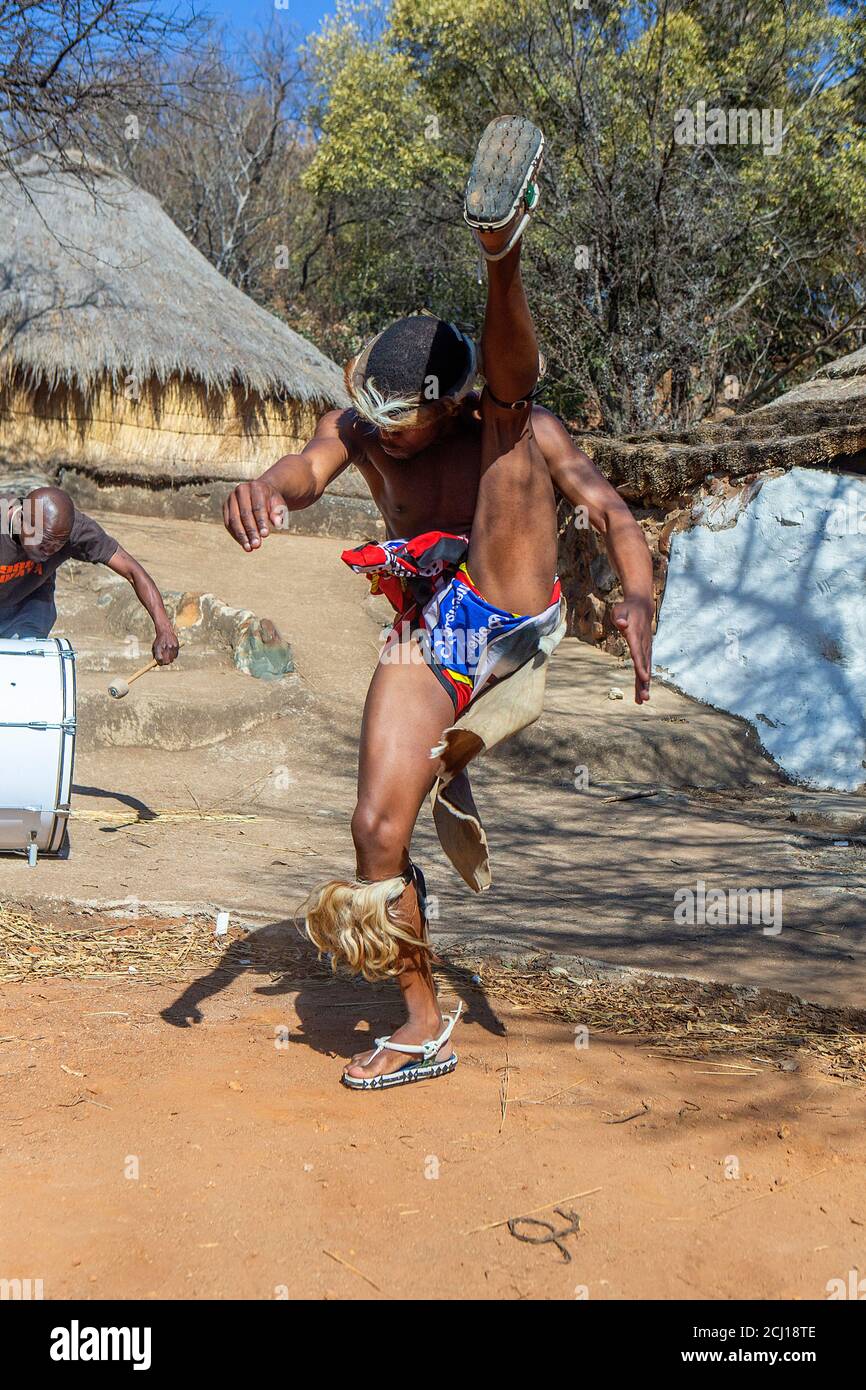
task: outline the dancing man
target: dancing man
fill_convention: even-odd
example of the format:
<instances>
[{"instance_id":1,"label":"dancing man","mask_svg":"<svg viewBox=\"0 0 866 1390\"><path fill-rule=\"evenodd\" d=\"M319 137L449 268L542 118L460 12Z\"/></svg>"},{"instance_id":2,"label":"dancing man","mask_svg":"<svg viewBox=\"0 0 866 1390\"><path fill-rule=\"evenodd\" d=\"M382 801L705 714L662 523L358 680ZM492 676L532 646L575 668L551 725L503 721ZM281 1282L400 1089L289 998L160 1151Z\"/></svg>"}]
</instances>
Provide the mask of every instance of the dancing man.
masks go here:
<instances>
[{"instance_id":1,"label":"dancing man","mask_svg":"<svg viewBox=\"0 0 866 1390\"><path fill-rule=\"evenodd\" d=\"M375 1089L446 1074L457 1065L450 1038L457 1014L443 1018L432 979L423 876L409 855L420 805L486 742L467 725L476 709L489 711L507 686L506 734L536 716L513 712L518 679L545 658L565 629L557 572L556 490L586 512L603 537L625 594L614 615L635 663L635 702L649 700L653 600L651 554L627 506L553 415L532 403L539 376L539 348L520 273L521 239L536 206L544 136L526 119L505 116L490 123L482 138L466 186L464 215L487 264L487 301L480 349L454 325L425 314L401 319L381 332L345 369L352 408L326 413L301 455L284 457L254 482L238 485L225 504L225 525L247 552L255 552L290 511L313 505L333 479L353 462L360 470L385 521L388 540L345 552L343 558L391 600L399 617L373 674L361 724L357 805L350 825L356 853L356 877L327 884L306 905L307 933L321 952L371 980L396 977L408 1016L397 1031L351 1061L341 1079L355 1090ZM478 863L466 866L437 819L441 840L468 883L478 890L490 881ZM470 800L449 806L459 831L482 839ZM449 749L458 751L450 768L442 761ZM480 396L472 389L479 374L485 383Z\"/></svg>"}]
</instances>

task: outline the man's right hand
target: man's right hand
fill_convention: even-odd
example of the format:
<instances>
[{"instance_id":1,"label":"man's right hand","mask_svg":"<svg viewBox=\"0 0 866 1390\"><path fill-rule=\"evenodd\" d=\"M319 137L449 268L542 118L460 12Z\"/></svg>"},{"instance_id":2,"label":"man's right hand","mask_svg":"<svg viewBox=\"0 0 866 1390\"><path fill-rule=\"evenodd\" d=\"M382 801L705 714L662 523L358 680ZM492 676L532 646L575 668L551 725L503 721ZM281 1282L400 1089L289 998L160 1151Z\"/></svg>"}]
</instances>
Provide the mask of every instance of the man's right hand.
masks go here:
<instances>
[{"instance_id":1,"label":"man's right hand","mask_svg":"<svg viewBox=\"0 0 866 1390\"><path fill-rule=\"evenodd\" d=\"M285 526L288 510L282 494L271 484L261 479L238 484L223 505L224 523L230 534L248 552L260 547L262 541L272 529L280 529Z\"/></svg>"}]
</instances>

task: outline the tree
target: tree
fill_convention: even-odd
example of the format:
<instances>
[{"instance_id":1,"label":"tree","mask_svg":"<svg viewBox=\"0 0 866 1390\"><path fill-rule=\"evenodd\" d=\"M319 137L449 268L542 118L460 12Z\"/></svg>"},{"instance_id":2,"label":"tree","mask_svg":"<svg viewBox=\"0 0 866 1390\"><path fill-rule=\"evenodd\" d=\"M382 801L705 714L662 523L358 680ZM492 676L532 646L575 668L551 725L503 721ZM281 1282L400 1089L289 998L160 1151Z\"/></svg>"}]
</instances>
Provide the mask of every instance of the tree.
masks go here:
<instances>
[{"instance_id":1,"label":"tree","mask_svg":"<svg viewBox=\"0 0 866 1390\"><path fill-rule=\"evenodd\" d=\"M395 0L379 18L365 6L347 6L322 29L311 50L319 96L311 112L319 143L304 181L319 201L351 215L331 237L331 310L363 333L423 304L451 318L476 320L481 300L460 218L461 186L479 131L494 114L515 109L536 118L547 137L542 209L526 246L526 273L548 363L548 400L564 415L623 433L655 424L683 425L716 410L725 376L737 378L752 401L784 385L792 373L861 340L866 326L863 223L866 210L866 146L862 121L863 19L858 7L803 0L785 5L769 0L581 4L558 0Z\"/></svg>"},{"instance_id":2,"label":"tree","mask_svg":"<svg viewBox=\"0 0 866 1390\"><path fill-rule=\"evenodd\" d=\"M173 53L186 52L186 82L203 82L207 77L192 57L206 27L194 10L181 4L165 10L156 0L0 0L0 167L12 173L34 151L49 152L68 164L71 173L82 173L81 160L67 158L86 149L96 153L109 147L119 128L137 128L168 107L176 96L173 83L165 78L165 66Z\"/></svg>"},{"instance_id":3,"label":"tree","mask_svg":"<svg viewBox=\"0 0 866 1390\"><path fill-rule=\"evenodd\" d=\"M250 36L231 55L222 41L213 40L208 51L209 81L206 90L186 81L185 64L180 62L172 74L181 98L135 141L116 140L115 157L137 182L157 196L177 224L224 276L246 291L267 302L280 300L280 274L298 253L301 203L310 200L297 192L298 181L311 152L308 133L302 121L305 98L303 75L292 33L275 25L265 32Z\"/></svg>"}]
</instances>

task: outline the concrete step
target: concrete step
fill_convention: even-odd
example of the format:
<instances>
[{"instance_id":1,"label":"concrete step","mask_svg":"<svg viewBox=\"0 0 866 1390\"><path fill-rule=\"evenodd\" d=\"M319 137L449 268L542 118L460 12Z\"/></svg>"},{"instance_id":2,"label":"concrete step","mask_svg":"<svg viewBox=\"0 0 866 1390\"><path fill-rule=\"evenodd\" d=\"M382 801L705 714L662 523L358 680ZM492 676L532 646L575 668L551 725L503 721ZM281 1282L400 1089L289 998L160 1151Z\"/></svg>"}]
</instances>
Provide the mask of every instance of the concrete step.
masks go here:
<instances>
[{"instance_id":1,"label":"concrete step","mask_svg":"<svg viewBox=\"0 0 866 1390\"><path fill-rule=\"evenodd\" d=\"M181 670L176 666L156 669L140 679L124 699L114 700L107 692L107 681L103 673L80 671L78 700L79 740L92 746L155 748L168 752L210 746L259 726L279 716L303 710L309 698L298 676L290 675L274 681L259 680L228 667L205 670Z\"/></svg>"}]
</instances>

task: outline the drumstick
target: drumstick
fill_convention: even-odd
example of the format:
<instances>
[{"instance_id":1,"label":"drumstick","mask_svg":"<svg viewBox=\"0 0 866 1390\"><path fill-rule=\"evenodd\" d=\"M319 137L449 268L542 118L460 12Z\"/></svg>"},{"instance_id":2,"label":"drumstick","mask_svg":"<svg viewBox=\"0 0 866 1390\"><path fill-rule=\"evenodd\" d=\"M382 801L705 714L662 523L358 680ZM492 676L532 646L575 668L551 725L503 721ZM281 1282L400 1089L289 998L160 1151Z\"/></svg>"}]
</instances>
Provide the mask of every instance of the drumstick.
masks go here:
<instances>
[{"instance_id":1,"label":"drumstick","mask_svg":"<svg viewBox=\"0 0 866 1390\"><path fill-rule=\"evenodd\" d=\"M124 698L128 693L131 684L159 664L156 659L152 659L150 662L132 674L127 681L121 678L115 680L108 686L108 692L113 698L118 699Z\"/></svg>"}]
</instances>

